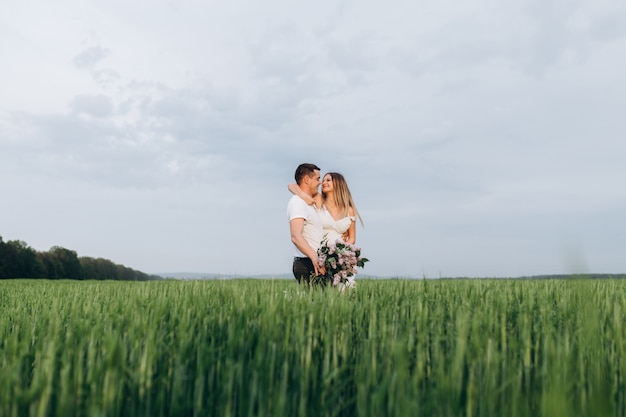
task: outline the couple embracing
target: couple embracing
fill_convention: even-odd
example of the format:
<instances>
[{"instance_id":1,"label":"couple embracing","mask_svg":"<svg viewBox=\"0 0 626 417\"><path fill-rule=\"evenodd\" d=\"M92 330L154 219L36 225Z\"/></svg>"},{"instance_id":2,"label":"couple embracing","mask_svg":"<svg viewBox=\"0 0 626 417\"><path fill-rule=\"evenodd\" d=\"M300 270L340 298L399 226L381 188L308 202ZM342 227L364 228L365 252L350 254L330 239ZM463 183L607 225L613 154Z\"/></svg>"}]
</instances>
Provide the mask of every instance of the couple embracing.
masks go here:
<instances>
[{"instance_id":1,"label":"couple embracing","mask_svg":"<svg viewBox=\"0 0 626 417\"><path fill-rule=\"evenodd\" d=\"M356 242L356 218L362 221L343 175L335 172L328 172L321 180L321 169L314 164L304 163L297 167L295 174L295 183L288 186L289 190L294 194L289 201L287 210L290 227L291 239L295 247L295 255L293 263L293 274L298 282L309 284L312 276L320 276L326 273L324 267L318 264L318 251L323 241L334 242L339 239L351 244ZM321 194L317 191L321 183L322 187Z\"/></svg>"}]
</instances>

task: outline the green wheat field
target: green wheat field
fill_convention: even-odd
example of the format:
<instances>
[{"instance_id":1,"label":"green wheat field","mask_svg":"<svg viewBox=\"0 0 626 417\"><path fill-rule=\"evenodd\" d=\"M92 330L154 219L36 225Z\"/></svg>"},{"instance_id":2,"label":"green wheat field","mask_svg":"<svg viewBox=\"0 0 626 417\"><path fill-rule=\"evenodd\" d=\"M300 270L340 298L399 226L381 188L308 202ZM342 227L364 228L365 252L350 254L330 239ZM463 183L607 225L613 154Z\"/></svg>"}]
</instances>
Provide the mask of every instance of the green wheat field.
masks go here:
<instances>
[{"instance_id":1,"label":"green wheat field","mask_svg":"<svg viewBox=\"0 0 626 417\"><path fill-rule=\"evenodd\" d=\"M626 416L626 279L499 280L495 279L424 280L360 280L357 290L343 295L332 289L305 290L293 280L158 281L154 282L6 280L0 282L0 416L376 416Z\"/></svg>"}]
</instances>

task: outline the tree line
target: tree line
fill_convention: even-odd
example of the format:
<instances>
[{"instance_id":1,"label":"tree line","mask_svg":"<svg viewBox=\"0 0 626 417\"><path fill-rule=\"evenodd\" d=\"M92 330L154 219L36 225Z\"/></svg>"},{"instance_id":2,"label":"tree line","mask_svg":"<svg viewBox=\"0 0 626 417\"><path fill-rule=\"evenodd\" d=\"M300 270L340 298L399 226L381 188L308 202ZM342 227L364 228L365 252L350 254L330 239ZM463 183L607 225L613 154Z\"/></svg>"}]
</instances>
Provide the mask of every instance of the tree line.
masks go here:
<instances>
[{"instance_id":1,"label":"tree line","mask_svg":"<svg viewBox=\"0 0 626 417\"><path fill-rule=\"evenodd\" d=\"M75 251L58 246L54 246L48 251L38 251L28 246L26 242L15 240L4 242L0 235L0 279L21 278L71 279L80 280L116 280L141 281L161 279L158 275L151 275L114 263L109 260L101 258L79 257Z\"/></svg>"}]
</instances>

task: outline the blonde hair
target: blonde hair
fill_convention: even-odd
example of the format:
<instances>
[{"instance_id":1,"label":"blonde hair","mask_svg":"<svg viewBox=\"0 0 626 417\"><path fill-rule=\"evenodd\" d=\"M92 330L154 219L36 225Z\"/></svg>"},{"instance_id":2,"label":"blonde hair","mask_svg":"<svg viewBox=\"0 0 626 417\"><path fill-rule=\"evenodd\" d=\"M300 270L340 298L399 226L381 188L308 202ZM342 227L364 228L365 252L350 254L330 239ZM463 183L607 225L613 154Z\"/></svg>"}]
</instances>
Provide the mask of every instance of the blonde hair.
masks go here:
<instances>
[{"instance_id":1,"label":"blonde hair","mask_svg":"<svg viewBox=\"0 0 626 417\"><path fill-rule=\"evenodd\" d=\"M333 182L333 190L334 188L333 198L335 205L339 208L345 210L345 214L347 217L349 207L352 207L354 212L354 216L358 218L363 226L363 221L358 211L346 181L342 174L335 172L329 172L325 175L330 175ZM322 192L324 199L327 198L326 194Z\"/></svg>"}]
</instances>

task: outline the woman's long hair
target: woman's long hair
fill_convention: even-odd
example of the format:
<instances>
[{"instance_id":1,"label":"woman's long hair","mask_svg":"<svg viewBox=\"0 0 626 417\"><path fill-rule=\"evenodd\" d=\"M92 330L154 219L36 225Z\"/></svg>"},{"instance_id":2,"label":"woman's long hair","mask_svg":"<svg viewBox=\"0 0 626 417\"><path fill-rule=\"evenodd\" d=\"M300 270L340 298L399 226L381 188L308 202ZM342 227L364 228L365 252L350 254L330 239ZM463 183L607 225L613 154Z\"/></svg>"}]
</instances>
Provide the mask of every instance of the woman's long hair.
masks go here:
<instances>
[{"instance_id":1,"label":"woman's long hair","mask_svg":"<svg viewBox=\"0 0 626 417\"><path fill-rule=\"evenodd\" d=\"M334 188L333 196L334 202L337 207L344 210L346 217L348 214L348 207L353 207L355 217L357 217L363 226L363 221L358 211L346 181L342 174L335 172L328 172L327 175L330 175L333 182L333 190ZM325 200L327 198L326 194L322 193Z\"/></svg>"}]
</instances>

